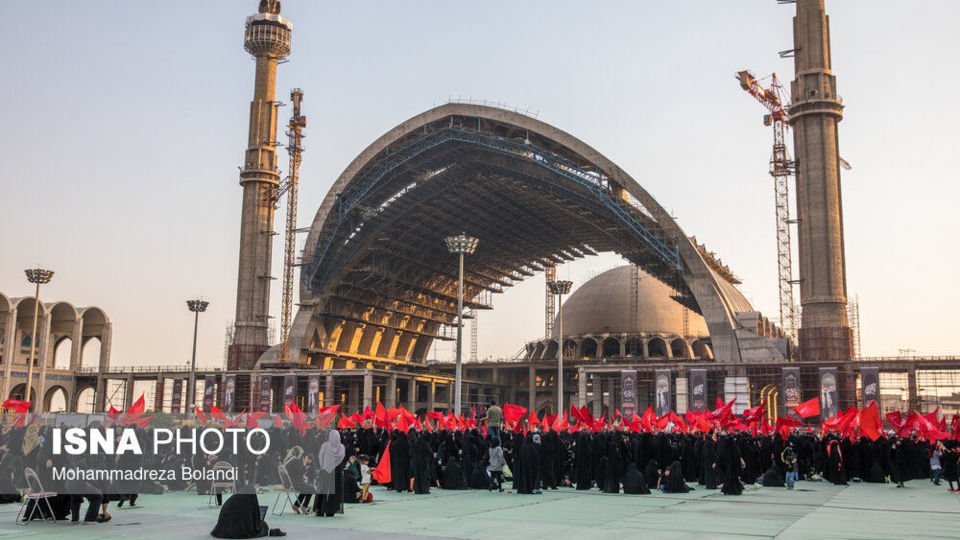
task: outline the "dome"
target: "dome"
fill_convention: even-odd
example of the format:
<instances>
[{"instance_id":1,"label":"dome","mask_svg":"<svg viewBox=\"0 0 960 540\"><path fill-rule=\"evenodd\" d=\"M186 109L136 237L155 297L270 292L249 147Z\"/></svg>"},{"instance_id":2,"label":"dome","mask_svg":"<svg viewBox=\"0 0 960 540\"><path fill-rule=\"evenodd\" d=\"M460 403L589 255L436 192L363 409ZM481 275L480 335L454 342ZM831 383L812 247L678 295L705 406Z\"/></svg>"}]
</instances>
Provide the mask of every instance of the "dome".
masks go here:
<instances>
[{"instance_id":1,"label":"dome","mask_svg":"<svg viewBox=\"0 0 960 540\"><path fill-rule=\"evenodd\" d=\"M626 265L603 272L579 287L562 305L563 332L566 337L589 334L652 333L666 333L687 336L708 336L709 332L703 317L672 299L674 292L670 287L633 265ZM636 323L632 324L632 306L630 300L632 274L637 271ZM687 312L687 331L684 332L683 312ZM557 337L558 325L554 324L553 337Z\"/></svg>"}]
</instances>

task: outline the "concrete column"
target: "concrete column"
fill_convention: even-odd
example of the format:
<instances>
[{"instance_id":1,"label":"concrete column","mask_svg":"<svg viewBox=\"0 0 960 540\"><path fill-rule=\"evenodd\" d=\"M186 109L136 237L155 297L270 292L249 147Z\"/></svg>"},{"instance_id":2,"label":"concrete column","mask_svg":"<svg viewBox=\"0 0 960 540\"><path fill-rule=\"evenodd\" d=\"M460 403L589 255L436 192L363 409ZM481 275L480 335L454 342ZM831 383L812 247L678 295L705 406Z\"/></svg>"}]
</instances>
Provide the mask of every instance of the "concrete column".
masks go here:
<instances>
[{"instance_id":1,"label":"concrete column","mask_svg":"<svg viewBox=\"0 0 960 540\"><path fill-rule=\"evenodd\" d=\"M336 403L334 374L327 374L325 380L324 401L324 406L328 406L332 405Z\"/></svg>"},{"instance_id":2,"label":"concrete column","mask_svg":"<svg viewBox=\"0 0 960 540\"><path fill-rule=\"evenodd\" d=\"M387 380L385 402L384 406L388 409L392 408L396 406L397 388L397 375L394 374L389 375Z\"/></svg>"},{"instance_id":3,"label":"concrete column","mask_svg":"<svg viewBox=\"0 0 960 540\"><path fill-rule=\"evenodd\" d=\"M915 365L911 365L908 369L907 375L908 389L908 408L911 410L919 410L918 389L917 390L916 370Z\"/></svg>"},{"instance_id":4,"label":"concrete column","mask_svg":"<svg viewBox=\"0 0 960 540\"><path fill-rule=\"evenodd\" d=\"M587 376L586 372L584 368L579 368L578 373L578 406L580 407L585 406L587 398Z\"/></svg>"},{"instance_id":5,"label":"concrete column","mask_svg":"<svg viewBox=\"0 0 960 540\"><path fill-rule=\"evenodd\" d=\"M592 374L593 384L593 413L596 417L602 409L603 389L602 381L598 373Z\"/></svg>"},{"instance_id":6,"label":"concrete column","mask_svg":"<svg viewBox=\"0 0 960 540\"><path fill-rule=\"evenodd\" d=\"M528 369L528 408L535 409L536 401L536 367L532 362Z\"/></svg>"},{"instance_id":7,"label":"concrete column","mask_svg":"<svg viewBox=\"0 0 960 540\"><path fill-rule=\"evenodd\" d=\"M124 411L125 411L132 407L134 400L133 394L134 392L134 379L132 373L126 375L125 381L124 394Z\"/></svg>"},{"instance_id":8,"label":"concrete column","mask_svg":"<svg viewBox=\"0 0 960 540\"><path fill-rule=\"evenodd\" d=\"M432 379L428 384L428 388L427 405L426 407L427 411L434 411L435 405L435 401L436 381Z\"/></svg>"},{"instance_id":9,"label":"concrete column","mask_svg":"<svg viewBox=\"0 0 960 540\"><path fill-rule=\"evenodd\" d=\"M642 358L647 361L650 357L649 352L649 340L647 339L643 339L642 342Z\"/></svg>"},{"instance_id":10,"label":"concrete column","mask_svg":"<svg viewBox=\"0 0 960 540\"><path fill-rule=\"evenodd\" d=\"M71 339L70 370L76 372L81 368L82 361L83 331L83 318L81 317L74 322L71 334Z\"/></svg>"},{"instance_id":11,"label":"concrete column","mask_svg":"<svg viewBox=\"0 0 960 540\"><path fill-rule=\"evenodd\" d=\"M351 413L356 413L361 402L360 399L361 398L360 394L361 390L360 383L356 382L351 382L349 386L348 395L348 404L347 408Z\"/></svg>"},{"instance_id":12,"label":"concrete column","mask_svg":"<svg viewBox=\"0 0 960 540\"><path fill-rule=\"evenodd\" d=\"M99 370L102 372L109 368L110 362L110 356L112 336L112 323L109 322L104 325L101 335L101 346L99 362Z\"/></svg>"},{"instance_id":13,"label":"concrete column","mask_svg":"<svg viewBox=\"0 0 960 540\"><path fill-rule=\"evenodd\" d=\"M620 356L625 358L626 354L626 345L628 337L629 336L623 335L619 341L620 349Z\"/></svg>"},{"instance_id":14,"label":"concrete column","mask_svg":"<svg viewBox=\"0 0 960 540\"><path fill-rule=\"evenodd\" d=\"M107 379L101 374L97 379L95 394L95 412L104 412L106 409L106 391Z\"/></svg>"},{"instance_id":15,"label":"concrete column","mask_svg":"<svg viewBox=\"0 0 960 540\"><path fill-rule=\"evenodd\" d=\"M412 412L416 410L416 392L417 382L415 376L408 381L407 396L405 407Z\"/></svg>"},{"instance_id":16,"label":"concrete column","mask_svg":"<svg viewBox=\"0 0 960 540\"><path fill-rule=\"evenodd\" d=\"M671 343L666 339L662 339L665 344L666 355L667 359L671 359L673 358L672 349Z\"/></svg>"},{"instance_id":17,"label":"concrete column","mask_svg":"<svg viewBox=\"0 0 960 540\"><path fill-rule=\"evenodd\" d=\"M496 367L494 367L491 371L491 382L495 385L499 385L500 383L500 369Z\"/></svg>"},{"instance_id":18,"label":"concrete column","mask_svg":"<svg viewBox=\"0 0 960 540\"><path fill-rule=\"evenodd\" d=\"M39 365L40 369L39 378L37 385L37 397L36 412L44 412L45 406L46 379L47 369L52 360L51 333L52 314L48 314L42 318L42 328L38 330L41 337L39 353Z\"/></svg>"},{"instance_id":19,"label":"concrete column","mask_svg":"<svg viewBox=\"0 0 960 540\"><path fill-rule=\"evenodd\" d=\"M162 374L158 372L158 375L156 383L155 397L154 410L159 412L163 410L164 393L165 383L165 379Z\"/></svg>"},{"instance_id":20,"label":"concrete column","mask_svg":"<svg viewBox=\"0 0 960 540\"><path fill-rule=\"evenodd\" d=\"M4 347L2 352L3 356L3 370L2 395L0 398L5 399L9 398L11 373L11 369L16 354L16 350L18 345L16 332L17 310L14 308L9 311L7 320L4 327Z\"/></svg>"},{"instance_id":21,"label":"concrete column","mask_svg":"<svg viewBox=\"0 0 960 540\"><path fill-rule=\"evenodd\" d=\"M363 379L363 407L373 407L374 403L373 376L371 370L366 370Z\"/></svg>"},{"instance_id":22,"label":"concrete column","mask_svg":"<svg viewBox=\"0 0 960 540\"><path fill-rule=\"evenodd\" d=\"M448 412L452 411L454 404L454 389L455 385L453 381L447 383L447 395L446 408Z\"/></svg>"}]
</instances>

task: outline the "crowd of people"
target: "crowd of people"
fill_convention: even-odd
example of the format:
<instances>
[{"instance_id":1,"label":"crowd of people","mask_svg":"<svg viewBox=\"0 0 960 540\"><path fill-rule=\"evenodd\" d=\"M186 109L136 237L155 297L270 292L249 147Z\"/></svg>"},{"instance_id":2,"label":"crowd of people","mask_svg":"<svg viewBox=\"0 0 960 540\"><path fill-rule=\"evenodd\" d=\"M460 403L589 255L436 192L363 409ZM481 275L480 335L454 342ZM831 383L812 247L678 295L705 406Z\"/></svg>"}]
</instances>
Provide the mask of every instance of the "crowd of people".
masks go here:
<instances>
[{"instance_id":1,"label":"crowd of people","mask_svg":"<svg viewBox=\"0 0 960 540\"><path fill-rule=\"evenodd\" d=\"M343 512L345 504L372 502L371 485L381 484L391 491L427 495L433 489L456 490L472 489L533 495L562 488L632 494L684 493L694 489L718 490L727 495L739 495L749 484L792 489L798 481L890 483L901 488L910 480L928 479L936 485L947 481L949 491L959 490L958 473L960 443L952 437L934 441L917 435L900 437L887 432L877 438L801 429L764 433L719 428L704 431L644 430L627 429L617 420L597 430L578 425L563 430L542 421L541 425L516 425L507 430L502 408L492 403L469 421L450 425L443 422L416 424L396 419L387 426L379 419L355 415L355 423L341 421L336 429L278 423L266 430L271 442L266 453L258 455L245 450L235 455L180 454L169 447L156 454L70 456L68 464L82 467L178 469L183 466L206 469L226 460L237 473L232 497L225 502L213 536L228 538L282 535L282 531L267 528L256 492L282 485L292 492L291 511L329 518ZM221 497L210 480L187 481L178 477L157 481L134 481L97 487L81 480L65 481L54 478L48 425L4 426L0 433L0 501L16 503L27 484L26 469L35 471L45 490L56 493L34 512L30 500L24 516L38 518L49 508L56 518L86 523L110 522L109 503L135 505L139 494L185 491ZM145 442L150 427L126 426ZM81 522L81 506L85 499L89 503Z\"/></svg>"}]
</instances>

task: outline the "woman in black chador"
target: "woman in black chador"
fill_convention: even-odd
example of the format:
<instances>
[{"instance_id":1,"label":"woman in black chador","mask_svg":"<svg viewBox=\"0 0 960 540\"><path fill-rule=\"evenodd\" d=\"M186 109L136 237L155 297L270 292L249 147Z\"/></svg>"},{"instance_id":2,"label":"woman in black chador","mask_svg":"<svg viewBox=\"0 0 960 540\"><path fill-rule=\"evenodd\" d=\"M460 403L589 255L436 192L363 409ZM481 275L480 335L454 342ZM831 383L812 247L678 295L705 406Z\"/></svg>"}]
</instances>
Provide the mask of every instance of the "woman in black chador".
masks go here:
<instances>
[{"instance_id":1,"label":"woman in black chador","mask_svg":"<svg viewBox=\"0 0 960 540\"><path fill-rule=\"evenodd\" d=\"M239 493L235 494L228 498L221 508L217 524L210 534L216 538L242 539L268 536L286 536L280 529L269 529L267 522L261 519L258 499L252 487L247 486Z\"/></svg>"},{"instance_id":2,"label":"woman in black chador","mask_svg":"<svg viewBox=\"0 0 960 540\"><path fill-rule=\"evenodd\" d=\"M701 459L703 468L702 477L703 483L707 489L717 489L719 485L719 466L716 440L711 438L704 441L701 449L702 455Z\"/></svg>"},{"instance_id":3,"label":"woman in black chador","mask_svg":"<svg viewBox=\"0 0 960 540\"><path fill-rule=\"evenodd\" d=\"M443 473L441 487L448 490L463 490L467 489L466 482L462 469L454 457L450 455L443 469Z\"/></svg>"},{"instance_id":4,"label":"woman in black chador","mask_svg":"<svg viewBox=\"0 0 960 540\"><path fill-rule=\"evenodd\" d=\"M410 468L411 460L411 446L407 434L395 430L391 435L390 453L389 453L391 472L391 481L392 489L397 492L401 492L410 491L410 486L411 472Z\"/></svg>"},{"instance_id":5,"label":"woman in black chador","mask_svg":"<svg viewBox=\"0 0 960 540\"><path fill-rule=\"evenodd\" d=\"M844 468L841 448L838 440L832 440L828 442L826 449L827 458L824 468L824 478L836 485L847 485L847 476Z\"/></svg>"},{"instance_id":6,"label":"woman in black chador","mask_svg":"<svg viewBox=\"0 0 960 540\"><path fill-rule=\"evenodd\" d=\"M589 490L592 486L593 477L592 472L593 455L590 445L590 436L586 433L581 431L576 434L574 446L574 462L573 479L576 484L576 490Z\"/></svg>"},{"instance_id":7,"label":"woman in black chador","mask_svg":"<svg viewBox=\"0 0 960 540\"><path fill-rule=\"evenodd\" d=\"M692 490L685 483L680 462L675 460L664 472L660 482L660 486L664 493L686 493Z\"/></svg>"},{"instance_id":8,"label":"woman in black chador","mask_svg":"<svg viewBox=\"0 0 960 540\"><path fill-rule=\"evenodd\" d=\"M743 485L740 480L743 463L739 446L732 436L726 436L721 439L719 451L719 461L722 465L724 470L722 493L729 495L740 495L743 491Z\"/></svg>"},{"instance_id":9,"label":"woman in black chador","mask_svg":"<svg viewBox=\"0 0 960 540\"><path fill-rule=\"evenodd\" d=\"M642 475L638 469L636 464L631 462L628 466L623 478L623 491L627 494L650 494L649 488Z\"/></svg>"},{"instance_id":10,"label":"woman in black chador","mask_svg":"<svg viewBox=\"0 0 960 540\"><path fill-rule=\"evenodd\" d=\"M417 494L429 494L430 485L432 481L431 468L433 457L432 449L425 435L418 436L413 445L413 491Z\"/></svg>"},{"instance_id":11,"label":"woman in black chador","mask_svg":"<svg viewBox=\"0 0 960 540\"><path fill-rule=\"evenodd\" d=\"M619 436L615 435L611 439L608 446L607 466L605 472L603 490L606 493L619 493L620 489L621 474L621 455L619 441Z\"/></svg>"},{"instance_id":12,"label":"woman in black chador","mask_svg":"<svg viewBox=\"0 0 960 540\"><path fill-rule=\"evenodd\" d=\"M321 445L318 456L317 466L316 493L313 509L316 515L330 517L337 513L343 513L343 469L347 460L345 447L340 441L340 436L338 430L331 430L327 441Z\"/></svg>"},{"instance_id":13,"label":"woman in black chador","mask_svg":"<svg viewBox=\"0 0 960 540\"><path fill-rule=\"evenodd\" d=\"M514 472L514 486L518 493L523 494L532 494L540 489L539 483L539 474L540 472L538 434L530 434L524 440L521 446L519 458L517 461L517 466Z\"/></svg>"}]
</instances>

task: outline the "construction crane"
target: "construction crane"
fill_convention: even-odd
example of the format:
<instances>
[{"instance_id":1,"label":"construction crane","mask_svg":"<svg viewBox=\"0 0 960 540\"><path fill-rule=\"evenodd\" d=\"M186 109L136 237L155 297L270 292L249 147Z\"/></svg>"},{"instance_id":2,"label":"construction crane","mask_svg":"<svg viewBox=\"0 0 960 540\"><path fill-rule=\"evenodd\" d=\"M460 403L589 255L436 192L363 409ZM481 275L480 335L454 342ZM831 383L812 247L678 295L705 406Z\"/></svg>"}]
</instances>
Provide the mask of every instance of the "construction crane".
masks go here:
<instances>
[{"instance_id":1,"label":"construction crane","mask_svg":"<svg viewBox=\"0 0 960 540\"><path fill-rule=\"evenodd\" d=\"M790 159L785 142L786 132L789 128L787 113L784 109L787 103L784 89L774 74L770 76L771 81L769 89L762 88L758 80L748 71L740 71L737 75L741 87L763 105L769 112L764 118L764 125L773 127L773 147L769 171L774 180L775 194L777 251L778 269L780 325L786 336L794 339L796 324L793 294L791 236L789 225L789 194L788 189L789 179L795 171L795 162Z\"/></svg>"},{"instance_id":2,"label":"construction crane","mask_svg":"<svg viewBox=\"0 0 960 540\"><path fill-rule=\"evenodd\" d=\"M278 188L275 201L286 193L287 199L287 213L286 217L282 296L281 333L281 350L279 358L281 365L290 361L290 351L289 340L292 323L293 292L294 286L294 269L296 265L297 200L298 196L299 171L303 150L302 143L303 135L302 131L306 124L306 117L300 114L303 90L296 88L291 91L292 112L287 131L288 141L287 150L289 158L289 172L287 177Z\"/></svg>"},{"instance_id":3,"label":"construction crane","mask_svg":"<svg viewBox=\"0 0 960 540\"><path fill-rule=\"evenodd\" d=\"M545 298L545 339L552 339L553 330L556 312L555 300L555 296L551 291L549 284L552 281L556 281L556 265L547 265L545 268L545 279L547 284L545 288L546 293Z\"/></svg>"}]
</instances>

